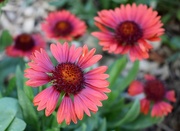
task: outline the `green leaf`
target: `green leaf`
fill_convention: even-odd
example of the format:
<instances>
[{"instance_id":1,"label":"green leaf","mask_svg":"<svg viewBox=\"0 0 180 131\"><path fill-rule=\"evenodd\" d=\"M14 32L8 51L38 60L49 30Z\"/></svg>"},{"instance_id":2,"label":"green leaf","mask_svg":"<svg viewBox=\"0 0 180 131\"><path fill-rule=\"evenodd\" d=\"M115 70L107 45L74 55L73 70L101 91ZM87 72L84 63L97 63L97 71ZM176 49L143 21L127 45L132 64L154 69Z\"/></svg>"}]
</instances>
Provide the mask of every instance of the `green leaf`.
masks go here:
<instances>
[{"instance_id":1,"label":"green leaf","mask_svg":"<svg viewBox=\"0 0 180 131\"><path fill-rule=\"evenodd\" d=\"M38 130L39 130L38 119L37 115L33 107L32 102L31 102L23 91L22 89L23 87L23 82L24 82L23 78L23 74L20 69L19 66L18 66L16 70L16 78L17 90L19 103L22 109L23 113L24 119L28 125L32 126L32 127L37 129Z\"/></svg>"},{"instance_id":2,"label":"green leaf","mask_svg":"<svg viewBox=\"0 0 180 131\"><path fill-rule=\"evenodd\" d=\"M16 86L16 84L15 80L16 82L15 77L12 77L8 82L8 86L6 88L5 94L3 95L7 96L10 95L13 90Z\"/></svg>"},{"instance_id":3,"label":"green leaf","mask_svg":"<svg viewBox=\"0 0 180 131\"><path fill-rule=\"evenodd\" d=\"M87 127L85 123L84 123L77 129L73 131L87 131Z\"/></svg>"},{"instance_id":4,"label":"green leaf","mask_svg":"<svg viewBox=\"0 0 180 131\"><path fill-rule=\"evenodd\" d=\"M114 84L112 88L111 88L112 90L108 97L108 100L103 103L107 105L106 106L110 105L113 106L113 101L115 101L115 99L119 96L121 92L125 90L131 82L133 80L134 80L138 72L139 68L139 61L135 61L133 66L128 73L128 75L124 78L116 79L118 80L115 85ZM124 64L123 66L125 66Z\"/></svg>"},{"instance_id":5,"label":"green leaf","mask_svg":"<svg viewBox=\"0 0 180 131\"><path fill-rule=\"evenodd\" d=\"M2 131L6 129L12 124L14 124L13 122L16 116L19 117L20 117L22 116L18 114L21 112L20 109L19 105L17 100L13 98L3 97L5 98L1 98L0 101L0 131Z\"/></svg>"},{"instance_id":6,"label":"green leaf","mask_svg":"<svg viewBox=\"0 0 180 131\"><path fill-rule=\"evenodd\" d=\"M53 6L60 7L61 7L66 4L67 0L53 0L55 1L50 1L49 4Z\"/></svg>"},{"instance_id":7,"label":"green leaf","mask_svg":"<svg viewBox=\"0 0 180 131\"><path fill-rule=\"evenodd\" d=\"M136 100L135 101L132 106L131 108L126 115L121 121L121 123L128 123L134 120L135 119L136 119L140 112L140 104L138 99Z\"/></svg>"},{"instance_id":8,"label":"green leaf","mask_svg":"<svg viewBox=\"0 0 180 131\"><path fill-rule=\"evenodd\" d=\"M10 124L13 120L18 110L18 105L17 101L13 100L15 99L9 98L4 98L0 99L0 107L1 105L0 112L0 130L2 131L6 129Z\"/></svg>"},{"instance_id":9,"label":"green leaf","mask_svg":"<svg viewBox=\"0 0 180 131\"><path fill-rule=\"evenodd\" d=\"M60 129L58 128L54 128L50 129L46 129L45 131L60 131Z\"/></svg>"},{"instance_id":10,"label":"green leaf","mask_svg":"<svg viewBox=\"0 0 180 131\"><path fill-rule=\"evenodd\" d=\"M146 128L151 126L162 121L164 119L161 117L157 117L159 118L153 117L151 117L150 114L146 115L140 114L142 115L140 115L133 121L127 124L125 122L122 126L123 128L131 130L138 130Z\"/></svg>"},{"instance_id":11,"label":"green leaf","mask_svg":"<svg viewBox=\"0 0 180 131\"><path fill-rule=\"evenodd\" d=\"M0 38L0 43L1 47L0 45L0 50L4 50L5 48L11 44L12 44L13 40L13 39L8 30L4 30L1 35Z\"/></svg>"},{"instance_id":12,"label":"green leaf","mask_svg":"<svg viewBox=\"0 0 180 131\"><path fill-rule=\"evenodd\" d=\"M98 131L106 131L107 129L106 130L107 126L107 123L105 117L100 125L100 127L98 127Z\"/></svg>"},{"instance_id":13,"label":"green leaf","mask_svg":"<svg viewBox=\"0 0 180 131\"><path fill-rule=\"evenodd\" d=\"M125 118L120 119L120 120L109 124L108 126L111 128L118 127L122 125L123 124L131 122L135 120L138 116L140 112L140 105L139 100L136 100L131 107L127 113L124 117Z\"/></svg>"},{"instance_id":14,"label":"green leaf","mask_svg":"<svg viewBox=\"0 0 180 131\"><path fill-rule=\"evenodd\" d=\"M24 81L23 74L19 66L17 66L16 71L16 80L17 88L19 89L23 89Z\"/></svg>"},{"instance_id":15,"label":"green leaf","mask_svg":"<svg viewBox=\"0 0 180 131\"><path fill-rule=\"evenodd\" d=\"M100 0L101 5L102 3L102 8L104 9L108 9L109 8L111 4L111 0Z\"/></svg>"},{"instance_id":16,"label":"green leaf","mask_svg":"<svg viewBox=\"0 0 180 131\"><path fill-rule=\"evenodd\" d=\"M30 100L32 101L34 97L34 95L32 87L30 87L26 85L25 84L23 89L26 95L29 99Z\"/></svg>"},{"instance_id":17,"label":"green leaf","mask_svg":"<svg viewBox=\"0 0 180 131\"><path fill-rule=\"evenodd\" d=\"M121 4L128 2L128 0L111 0L116 3Z\"/></svg>"},{"instance_id":18,"label":"green leaf","mask_svg":"<svg viewBox=\"0 0 180 131\"><path fill-rule=\"evenodd\" d=\"M11 123L15 117L15 114L11 114L13 113L11 112L6 111L5 113L4 111L2 115L1 113L0 122L0 130L3 131L6 129L7 129L7 128Z\"/></svg>"},{"instance_id":19,"label":"green leaf","mask_svg":"<svg viewBox=\"0 0 180 131\"><path fill-rule=\"evenodd\" d=\"M135 78L136 77L139 70L139 61L135 61L133 66L131 70L129 71L127 76L121 81L123 82L119 84L119 87L116 87L120 90L118 91L121 92L125 90L128 86Z\"/></svg>"},{"instance_id":20,"label":"green leaf","mask_svg":"<svg viewBox=\"0 0 180 131\"><path fill-rule=\"evenodd\" d=\"M108 70L109 74L109 79L107 80L111 83L110 84L109 88L111 88L113 84L114 84L117 79L119 75L125 67L127 63L127 60L125 56L123 56L123 57L116 61L112 66L110 70Z\"/></svg>"},{"instance_id":21,"label":"green leaf","mask_svg":"<svg viewBox=\"0 0 180 131\"><path fill-rule=\"evenodd\" d=\"M28 86L25 84L24 84L23 89L28 98L32 101L34 97L34 95L33 88ZM24 78L24 83L27 81L27 78ZM28 68L28 64L27 65L26 63L25 68Z\"/></svg>"},{"instance_id":22,"label":"green leaf","mask_svg":"<svg viewBox=\"0 0 180 131\"><path fill-rule=\"evenodd\" d=\"M5 130L8 131L24 131L25 127L26 127L26 123L22 120L18 118L15 118L12 122L10 126Z\"/></svg>"}]
</instances>

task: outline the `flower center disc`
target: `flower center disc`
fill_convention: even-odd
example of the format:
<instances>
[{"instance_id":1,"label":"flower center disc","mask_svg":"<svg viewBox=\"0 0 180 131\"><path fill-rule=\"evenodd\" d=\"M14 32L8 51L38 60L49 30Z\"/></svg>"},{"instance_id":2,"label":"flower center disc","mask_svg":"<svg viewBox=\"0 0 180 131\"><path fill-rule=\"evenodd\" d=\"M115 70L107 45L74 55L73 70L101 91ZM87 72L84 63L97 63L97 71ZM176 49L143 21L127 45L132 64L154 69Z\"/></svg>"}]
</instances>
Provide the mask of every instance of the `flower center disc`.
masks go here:
<instances>
[{"instance_id":1,"label":"flower center disc","mask_svg":"<svg viewBox=\"0 0 180 131\"><path fill-rule=\"evenodd\" d=\"M158 80L150 80L151 81L147 81L145 84L145 88L144 88L146 96L146 98L155 102L163 100L165 93L165 88L162 82Z\"/></svg>"},{"instance_id":2,"label":"flower center disc","mask_svg":"<svg viewBox=\"0 0 180 131\"><path fill-rule=\"evenodd\" d=\"M60 21L56 23L54 29L55 34L58 36L65 36L71 33L72 29L72 25L68 22L64 21Z\"/></svg>"},{"instance_id":3,"label":"flower center disc","mask_svg":"<svg viewBox=\"0 0 180 131\"><path fill-rule=\"evenodd\" d=\"M55 71L51 72L53 73L52 78L53 84L56 89L60 91L64 91L66 93L70 93L75 94L82 90L84 87L84 79L82 70L76 65L72 63L64 63L60 64L55 67Z\"/></svg>"},{"instance_id":4,"label":"flower center disc","mask_svg":"<svg viewBox=\"0 0 180 131\"><path fill-rule=\"evenodd\" d=\"M129 44L133 45L134 43L138 41L138 39L142 37L143 33L142 35L142 30L140 28L135 22L131 21L127 21L120 23L117 27L115 33L115 39L116 39L118 43L123 44Z\"/></svg>"},{"instance_id":5,"label":"flower center disc","mask_svg":"<svg viewBox=\"0 0 180 131\"><path fill-rule=\"evenodd\" d=\"M34 47L35 43L33 39L30 35L26 34L22 34L18 36L15 41L15 48L23 51L27 51L32 49Z\"/></svg>"}]
</instances>

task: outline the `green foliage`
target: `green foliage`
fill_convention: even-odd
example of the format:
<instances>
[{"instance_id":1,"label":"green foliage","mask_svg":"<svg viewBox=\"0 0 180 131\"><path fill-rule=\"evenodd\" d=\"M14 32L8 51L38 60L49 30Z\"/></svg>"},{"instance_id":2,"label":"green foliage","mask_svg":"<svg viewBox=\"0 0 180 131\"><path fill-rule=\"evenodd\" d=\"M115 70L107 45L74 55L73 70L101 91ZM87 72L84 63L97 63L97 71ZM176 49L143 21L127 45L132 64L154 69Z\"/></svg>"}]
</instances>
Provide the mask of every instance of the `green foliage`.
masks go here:
<instances>
[{"instance_id":1,"label":"green foliage","mask_svg":"<svg viewBox=\"0 0 180 131\"><path fill-rule=\"evenodd\" d=\"M111 68L110 67L108 71L107 71L109 75L109 79L108 80L110 84L109 88L113 87L111 86L114 85L115 82L122 71L125 67L127 63L127 60L125 56L123 56L123 57L119 59L114 63L113 64Z\"/></svg>"},{"instance_id":2,"label":"green foliage","mask_svg":"<svg viewBox=\"0 0 180 131\"><path fill-rule=\"evenodd\" d=\"M0 99L0 130L2 131L4 130L11 131L15 130L14 131L18 130L19 131L23 131L25 129L26 125L26 124L22 119L22 113L17 100L13 98L12 98L5 97Z\"/></svg>"},{"instance_id":3,"label":"green foliage","mask_svg":"<svg viewBox=\"0 0 180 131\"><path fill-rule=\"evenodd\" d=\"M16 68L17 65L21 66L22 69L24 65L24 61L20 58L14 58L4 57L4 59L0 60L0 73L1 71L0 78L1 76L0 83L0 90L2 91L2 95L5 96L9 96L7 95L13 94L13 96L16 95L16 92L14 89L15 85L14 87L15 84L13 78ZM15 91L15 92L11 92L11 91ZM8 83L5 82L7 81Z\"/></svg>"},{"instance_id":4,"label":"green foliage","mask_svg":"<svg viewBox=\"0 0 180 131\"><path fill-rule=\"evenodd\" d=\"M13 40L13 39L8 30L3 30L2 34L1 32L0 41L0 51L3 50L8 46L12 44Z\"/></svg>"},{"instance_id":5,"label":"green foliage","mask_svg":"<svg viewBox=\"0 0 180 131\"><path fill-rule=\"evenodd\" d=\"M112 128L117 127L118 127L124 124L129 123L135 120L139 114L140 112L140 105L139 100L136 100L132 105L128 112L126 114L122 119L118 119L120 120L113 123L109 123L109 127L111 128L114 127Z\"/></svg>"},{"instance_id":6,"label":"green foliage","mask_svg":"<svg viewBox=\"0 0 180 131\"><path fill-rule=\"evenodd\" d=\"M16 82L17 86L18 100L23 112L23 115L24 119L29 126L31 126L32 129L35 130L33 129L39 130L38 119L37 115L33 107L32 103L28 98L22 89L23 89L24 81L23 74L19 67L17 67L16 72Z\"/></svg>"},{"instance_id":7,"label":"green foliage","mask_svg":"<svg viewBox=\"0 0 180 131\"><path fill-rule=\"evenodd\" d=\"M122 60L119 60L113 64L112 68L110 68L109 73L110 75L111 73L110 77L111 79L111 76L114 76L113 81L113 83L110 82L110 85L112 85L112 87L110 86L113 91L109 94L109 97L107 101L106 102L106 103L110 103L112 104L114 103L109 101L115 101L113 100L117 99L120 94L121 93L126 89L131 82L133 80L134 80L138 72L139 68L139 61L134 62L133 67L129 70L128 75L124 77L120 77L119 75L119 79L117 74L120 74L125 67L127 61L126 61L124 57L122 58L120 59ZM116 70L118 71L115 71ZM117 81L114 81L115 80Z\"/></svg>"},{"instance_id":8,"label":"green foliage","mask_svg":"<svg viewBox=\"0 0 180 131\"><path fill-rule=\"evenodd\" d=\"M68 1L69 0L60 0L62 1L57 0L53 0L48 3L53 6L60 7L64 6Z\"/></svg>"},{"instance_id":9,"label":"green foliage","mask_svg":"<svg viewBox=\"0 0 180 131\"><path fill-rule=\"evenodd\" d=\"M133 66L128 73L128 75L124 78L122 79L122 83L118 85L120 86L116 87L121 90L118 91L121 92L125 90L130 83L134 80L138 73L139 69L139 61L135 61L133 65Z\"/></svg>"},{"instance_id":10,"label":"green foliage","mask_svg":"<svg viewBox=\"0 0 180 131\"><path fill-rule=\"evenodd\" d=\"M139 130L143 129L147 127L149 127L156 123L159 123L164 119L160 117L159 118L153 117L152 118L149 113L149 115L144 115L143 114L139 115L136 119L137 120L132 121L132 122L127 124L123 124L122 126L124 129L135 130Z\"/></svg>"}]
</instances>

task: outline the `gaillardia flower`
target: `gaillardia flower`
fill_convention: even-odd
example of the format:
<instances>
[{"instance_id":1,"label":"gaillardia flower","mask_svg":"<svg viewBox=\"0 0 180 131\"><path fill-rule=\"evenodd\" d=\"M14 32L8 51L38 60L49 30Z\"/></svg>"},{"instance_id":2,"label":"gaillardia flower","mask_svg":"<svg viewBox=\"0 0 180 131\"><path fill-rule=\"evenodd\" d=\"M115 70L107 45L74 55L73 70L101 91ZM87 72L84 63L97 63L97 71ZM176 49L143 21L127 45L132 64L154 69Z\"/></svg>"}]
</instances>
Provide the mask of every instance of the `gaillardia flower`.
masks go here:
<instances>
[{"instance_id":1,"label":"gaillardia flower","mask_svg":"<svg viewBox=\"0 0 180 131\"><path fill-rule=\"evenodd\" d=\"M173 90L169 91L166 90L165 85L161 81L157 79L154 76L148 75L145 76L146 81L143 83L139 81L133 81L130 86L128 90L128 93L132 96L134 96L142 93L144 94L144 98L140 100L141 112L144 114L148 114L148 113L151 107L152 108L151 115L153 117L160 117L165 116L172 111L172 107L173 108L167 101L168 100L172 102L176 102L175 93Z\"/></svg>"},{"instance_id":2,"label":"gaillardia flower","mask_svg":"<svg viewBox=\"0 0 180 131\"><path fill-rule=\"evenodd\" d=\"M164 33L164 29L160 27L163 25L160 20L160 16L157 16L158 13L145 5L139 4L141 5L132 4L132 6L128 4L126 6L122 5L121 4L120 8L115 8L115 10L103 10L99 12L98 11L98 16L94 18L95 20L95 25L102 31L100 32L93 32L92 35L96 37L100 40L99 45L103 46L103 50L107 50L110 53L120 54L124 54L129 53L129 58L130 56L131 61L138 59L140 60L144 58L148 58L149 56L148 52L152 47L149 43L148 41L155 41L160 39L159 37Z\"/></svg>"},{"instance_id":3,"label":"gaillardia flower","mask_svg":"<svg viewBox=\"0 0 180 131\"><path fill-rule=\"evenodd\" d=\"M40 48L44 48L46 47L46 43L40 34L31 34L23 33L19 35L14 39L14 40L13 44L7 47L6 49L6 53L8 56L15 57L27 57L29 58L33 51L34 52L35 50L39 50Z\"/></svg>"},{"instance_id":4,"label":"gaillardia flower","mask_svg":"<svg viewBox=\"0 0 180 131\"><path fill-rule=\"evenodd\" d=\"M57 39L72 40L74 38L80 37L81 36L85 33L86 29L86 27L85 22L84 22L78 18L73 14L70 12L66 10L61 10L63 11L54 12L50 13L48 17L47 17L45 22L43 23L42 24L42 28L45 32L48 37L51 38Z\"/></svg>"},{"instance_id":5,"label":"gaillardia flower","mask_svg":"<svg viewBox=\"0 0 180 131\"><path fill-rule=\"evenodd\" d=\"M40 51L35 51L31 58L32 62L27 63L31 67L25 70L25 77L30 79L25 84L34 87L41 86L47 83L51 83L51 86L45 89L36 96L33 101L35 106L38 106L37 110L41 110L45 109L45 115L48 116L54 111L59 100L61 95L62 99L59 108L57 112L57 119L58 123L62 123L65 119L66 124L70 124L71 120L75 123L77 123L77 118L81 120L83 117L84 111L90 117L90 111L95 112L98 110L97 106L102 106L101 101L107 99L106 93L110 92L110 89L108 89L109 82L105 79L109 77L105 72L108 68L105 66L101 66L91 70L87 71L87 68L91 66L100 60L102 56L100 55L94 55L95 49L88 50L87 46L77 48L73 45L69 48L68 43L64 43L62 46L59 42L58 44L51 44L50 49L52 54L57 61L58 64L54 66L47 54L42 48Z\"/></svg>"}]
</instances>

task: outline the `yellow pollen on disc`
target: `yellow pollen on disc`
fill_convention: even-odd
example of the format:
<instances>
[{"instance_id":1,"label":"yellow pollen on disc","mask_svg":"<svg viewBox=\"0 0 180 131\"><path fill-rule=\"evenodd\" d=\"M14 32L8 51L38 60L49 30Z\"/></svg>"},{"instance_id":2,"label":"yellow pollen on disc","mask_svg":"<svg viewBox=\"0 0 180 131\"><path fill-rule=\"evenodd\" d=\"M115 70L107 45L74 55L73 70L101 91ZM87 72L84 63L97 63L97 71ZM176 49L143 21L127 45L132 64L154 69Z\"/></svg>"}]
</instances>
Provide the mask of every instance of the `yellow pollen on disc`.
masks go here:
<instances>
[{"instance_id":1,"label":"yellow pollen on disc","mask_svg":"<svg viewBox=\"0 0 180 131\"><path fill-rule=\"evenodd\" d=\"M23 43L27 43L31 41L31 37L28 35L25 34L20 37L20 42Z\"/></svg>"},{"instance_id":2,"label":"yellow pollen on disc","mask_svg":"<svg viewBox=\"0 0 180 131\"><path fill-rule=\"evenodd\" d=\"M61 30L64 30L68 28L68 23L67 23L63 21L62 21L57 24L57 28Z\"/></svg>"},{"instance_id":3,"label":"yellow pollen on disc","mask_svg":"<svg viewBox=\"0 0 180 131\"><path fill-rule=\"evenodd\" d=\"M122 32L126 35L130 35L134 33L134 25L131 23L124 23L121 28L122 28Z\"/></svg>"},{"instance_id":4,"label":"yellow pollen on disc","mask_svg":"<svg viewBox=\"0 0 180 131\"><path fill-rule=\"evenodd\" d=\"M77 82L78 80L78 75L77 71L72 68L68 65L65 65L64 69L61 71L62 75L63 82L64 81L65 81L69 83L73 83L72 84Z\"/></svg>"},{"instance_id":5,"label":"yellow pollen on disc","mask_svg":"<svg viewBox=\"0 0 180 131\"><path fill-rule=\"evenodd\" d=\"M72 82L73 83L77 80L77 76L72 72L68 71L62 71L62 79L67 82Z\"/></svg>"},{"instance_id":6,"label":"yellow pollen on disc","mask_svg":"<svg viewBox=\"0 0 180 131\"><path fill-rule=\"evenodd\" d=\"M84 83L83 72L80 67L73 63L60 63L62 64L58 64L55 68L55 70L51 73L53 73L52 76L53 85L58 91L62 91L66 93L70 93L75 94L80 91L84 88Z\"/></svg>"}]
</instances>

